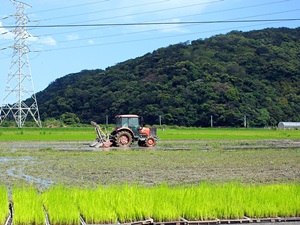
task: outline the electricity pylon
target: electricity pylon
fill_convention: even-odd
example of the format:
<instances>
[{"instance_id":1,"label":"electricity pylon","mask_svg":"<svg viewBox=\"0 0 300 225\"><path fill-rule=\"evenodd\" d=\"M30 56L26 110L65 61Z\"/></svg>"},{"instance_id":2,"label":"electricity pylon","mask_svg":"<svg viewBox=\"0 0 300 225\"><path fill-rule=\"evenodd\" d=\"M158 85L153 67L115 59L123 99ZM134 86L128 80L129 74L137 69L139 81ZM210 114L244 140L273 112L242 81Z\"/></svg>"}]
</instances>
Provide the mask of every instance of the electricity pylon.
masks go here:
<instances>
[{"instance_id":1,"label":"electricity pylon","mask_svg":"<svg viewBox=\"0 0 300 225\"><path fill-rule=\"evenodd\" d=\"M15 27L13 31L14 35L14 45L10 47L14 48L12 57L3 98L2 106L0 112L0 124L8 117L12 118L13 117L16 122L18 127L21 128L24 124L28 114L32 116L33 120L36 122L37 126L41 127L41 122L38 107L36 96L34 90L33 82L29 63L28 54L31 51L26 43L26 41L30 36L26 29L26 25L29 21L25 13L25 10L30 7L30 6L22 2L10 0L16 7L16 12L13 16L15 19Z\"/></svg>"}]
</instances>

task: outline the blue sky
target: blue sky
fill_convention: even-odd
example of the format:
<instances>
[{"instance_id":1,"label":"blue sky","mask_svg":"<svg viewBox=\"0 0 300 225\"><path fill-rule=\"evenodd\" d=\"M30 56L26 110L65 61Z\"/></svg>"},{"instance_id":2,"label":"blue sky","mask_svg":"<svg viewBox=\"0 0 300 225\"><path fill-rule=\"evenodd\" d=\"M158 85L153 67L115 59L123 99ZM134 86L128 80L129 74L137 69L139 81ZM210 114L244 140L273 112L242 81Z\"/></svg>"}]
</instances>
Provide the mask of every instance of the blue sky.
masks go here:
<instances>
[{"instance_id":1,"label":"blue sky","mask_svg":"<svg viewBox=\"0 0 300 225\"><path fill-rule=\"evenodd\" d=\"M34 86L36 92L43 90L56 79L68 74L78 72L85 69L104 69L126 60L136 58L159 48L186 41L207 38L217 34L224 34L234 30L248 31L272 27L287 27L294 28L299 26L300 21L291 21L277 22L273 21L233 23L185 24L177 24L175 23L190 21L196 22L209 21L245 20L267 20L300 18L300 0L294 0L164 0L85 0L22 0L31 7L26 10L30 22L27 30L30 36L26 41L31 52L28 54ZM0 98L4 91L4 87L7 79L13 50L8 47L13 45L13 35L9 26L14 25L14 18L9 16L15 14L15 8L11 0L0 0L0 76L1 80L0 87ZM48 25L126 24L133 23L150 23L148 22L161 23L170 22L175 24L116 26L87 26L65 27L40 27Z\"/></svg>"}]
</instances>

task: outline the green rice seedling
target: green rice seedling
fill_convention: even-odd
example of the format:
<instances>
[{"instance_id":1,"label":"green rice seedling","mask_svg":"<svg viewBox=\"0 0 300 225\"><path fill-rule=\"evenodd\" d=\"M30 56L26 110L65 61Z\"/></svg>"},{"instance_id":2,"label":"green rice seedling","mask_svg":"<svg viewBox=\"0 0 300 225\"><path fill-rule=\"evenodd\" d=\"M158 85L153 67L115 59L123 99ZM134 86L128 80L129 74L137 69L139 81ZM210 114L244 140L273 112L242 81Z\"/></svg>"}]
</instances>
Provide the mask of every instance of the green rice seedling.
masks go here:
<instances>
[{"instance_id":1,"label":"green rice seedling","mask_svg":"<svg viewBox=\"0 0 300 225\"><path fill-rule=\"evenodd\" d=\"M117 223L117 215L112 204L113 197L111 193L113 191L108 188L102 186L98 186L98 188L94 189L87 189L79 190L79 192L76 196L76 203L81 213L85 220L88 224L105 223Z\"/></svg>"},{"instance_id":2,"label":"green rice seedling","mask_svg":"<svg viewBox=\"0 0 300 225\"><path fill-rule=\"evenodd\" d=\"M152 215L155 202L155 199L151 196L152 190L153 189L142 186L135 185L135 186L133 189L136 194L132 197L135 199L133 199L135 210L135 219L138 220L145 220L151 218Z\"/></svg>"},{"instance_id":3,"label":"green rice seedling","mask_svg":"<svg viewBox=\"0 0 300 225\"><path fill-rule=\"evenodd\" d=\"M136 219L134 201L134 195L138 193L134 193L134 188L129 186L126 184L123 185L116 185L112 187L111 197L113 198L114 210L115 210L117 215L120 222L129 222Z\"/></svg>"},{"instance_id":4,"label":"green rice seedling","mask_svg":"<svg viewBox=\"0 0 300 225\"><path fill-rule=\"evenodd\" d=\"M291 217L299 217L300 215L300 185L296 183L291 183L293 184L288 184L283 187L285 189L281 189L281 193L280 200L277 200L276 204L278 205L282 205L278 208L278 215L284 217L282 216Z\"/></svg>"},{"instance_id":5,"label":"green rice seedling","mask_svg":"<svg viewBox=\"0 0 300 225\"><path fill-rule=\"evenodd\" d=\"M218 203L220 202L219 199L220 195L217 191L216 187L208 183L204 182L199 185L193 186L194 187L189 187L185 189L184 201L182 203L182 215L185 219L192 220L200 220L215 219L217 218L216 209L218 207L220 207L220 204L216 205L216 199L218 199Z\"/></svg>"},{"instance_id":6,"label":"green rice seedling","mask_svg":"<svg viewBox=\"0 0 300 225\"><path fill-rule=\"evenodd\" d=\"M241 209L243 193L243 187L240 183L232 182L234 183L230 183L220 184L216 185L213 190L215 191L214 198L215 205L214 205L217 219L218 218L231 219L241 218L245 215L244 214L243 210Z\"/></svg>"},{"instance_id":7,"label":"green rice seedling","mask_svg":"<svg viewBox=\"0 0 300 225\"><path fill-rule=\"evenodd\" d=\"M245 215L252 217L288 217L299 216L300 208L300 184L273 184L271 185L257 185L246 187L247 191L246 195L248 201L244 201L244 207Z\"/></svg>"},{"instance_id":8,"label":"green rice seedling","mask_svg":"<svg viewBox=\"0 0 300 225\"><path fill-rule=\"evenodd\" d=\"M50 222L51 225L72 225L79 224L80 222L80 213L76 205L75 206L75 201L74 192L78 192L73 190L75 189L64 187L66 186L57 185L44 192L42 196L44 205L48 213L49 218Z\"/></svg>"},{"instance_id":9,"label":"green rice seedling","mask_svg":"<svg viewBox=\"0 0 300 225\"><path fill-rule=\"evenodd\" d=\"M123 185L111 185L107 187L98 187L105 192L105 198L104 205L107 205L110 209L110 210L114 212L114 215L119 222L127 222L140 220L148 218L150 214L148 210L147 200L147 196L145 192L145 188L141 186L135 185L121 184Z\"/></svg>"},{"instance_id":10,"label":"green rice seedling","mask_svg":"<svg viewBox=\"0 0 300 225\"><path fill-rule=\"evenodd\" d=\"M0 188L0 223L3 224L4 224L5 221L8 216L9 212L9 207L8 209L9 204L8 195L8 191L6 187L1 185Z\"/></svg>"},{"instance_id":11,"label":"green rice seedling","mask_svg":"<svg viewBox=\"0 0 300 225\"><path fill-rule=\"evenodd\" d=\"M37 225L46 223L45 222L45 214L43 210L42 200L36 189L32 186L27 187L23 186L14 186L12 190L12 198L14 209L14 214L13 218L14 224L18 225L33 224Z\"/></svg>"},{"instance_id":12,"label":"green rice seedling","mask_svg":"<svg viewBox=\"0 0 300 225\"><path fill-rule=\"evenodd\" d=\"M42 195L43 202L48 212L51 224L58 225L72 225L79 224L79 215L81 214L88 224L116 223L119 222L124 223L152 218L156 221L178 221L182 217L189 220L228 219L242 218L248 216L253 218L270 217L288 217L299 216L300 212L300 185L296 183L289 184L249 185L242 184L238 182L220 183L213 183L203 182L198 185L186 186L179 185L175 186L170 186L163 184L151 187L147 187L135 184L127 184L103 186L101 185L93 189L69 188L59 185L46 190ZM18 189L15 190L18 194Z\"/></svg>"},{"instance_id":13,"label":"green rice seedling","mask_svg":"<svg viewBox=\"0 0 300 225\"><path fill-rule=\"evenodd\" d=\"M243 216L247 216L256 218L269 217L280 217L299 216L300 205L299 184L278 184L249 186L233 182L235 183L215 184L203 183L199 185L186 188L184 191L184 200L181 204L182 216L186 219L190 220L221 219L228 219L243 218Z\"/></svg>"},{"instance_id":14,"label":"green rice seedling","mask_svg":"<svg viewBox=\"0 0 300 225\"><path fill-rule=\"evenodd\" d=\"M175 221L183 217L189 220L226 219L233 219L242 218L246 215L259 218L263 217L292 216L297 216L299 212L299 185L290 185L278 184L249 186L236 182L213 184L205 182L198 185L186 187L179 186L171 187L165 184L150 188L146 191L140 191L142 187L122 187L123 189L117 191L118 195L112 198L119 199L113 204L117 205L116 209L120 221L136 220L144 217L136 214L135 206L144 207L147 211L148 215L158 221ZM143 194L147 194L147 199L142 202L149 202L146 206L138 205L138 199L143 199ZM253 213L248 215L247 210L253 211ZM122 208L125 212L120 212Z\"/></svg>"},{"instance_id":15,"label":"green rice seedling","mask_svg":"<svg viewBox=\"0 0 300 225\"><path fill-rule=\"evenodd\" d=\"M154 201L151 194L153 193L151 189L138 185L133 185L124 184L120 185L111 185L106 187L100 186L96 189L88 189L82 190L79 196L76 200L80 210L87 223L106 223L127 222L148 219L152 214L153 207Z\"/></svg>"},{"instance_id":16,"label":"green rice seedling","mask_svg":"<svg viewBox=\"0 0 300 225\"><path fill-rule=\"evenodd\" d=\"M153 207L153 203L154 201L150 194L148 189L142 186L135 184L131 185L125 184L123 185L115 186L113 195L116 196L116 205L115 209L118 216L119 222L127 222L147 219L150 217Z\"/></svg>"},{"instance_id":17,"label":"green rice seedling","mask_svg":"<svg viewBox=\"0 0 300 225\"><path fill-rule=\"evenodd\" d=\"M174 220L175 221L180 220L181 216L182 216L179 209L178 205L180 204L182 198L182 194L181 189L176 190L176 187L170 187L166 184L162 184L152 189L152 195L153 201L154 203L152 216L154 220L161 221L170 221Z\"/></svg>"}]
</instances>

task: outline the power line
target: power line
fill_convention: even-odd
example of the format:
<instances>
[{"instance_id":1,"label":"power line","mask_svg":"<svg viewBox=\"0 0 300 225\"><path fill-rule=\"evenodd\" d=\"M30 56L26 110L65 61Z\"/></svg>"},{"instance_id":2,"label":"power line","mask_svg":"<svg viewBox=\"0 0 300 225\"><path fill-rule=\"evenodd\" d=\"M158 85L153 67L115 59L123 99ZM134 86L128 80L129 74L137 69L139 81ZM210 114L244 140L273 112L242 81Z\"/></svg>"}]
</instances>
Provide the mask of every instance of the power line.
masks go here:
<instances>
[{"instance_id":1,"label":"power line","mask_svg":"<svg viewBox=\"0 0 300 225\"><path fill-rule=\"evenodd\" d=\"M232 11L244 9L247 9L257 7L265 6L270 5L274 5L276 4L286 2L291 0L281 0L279 1L271 2L259 4L251 5L240 7L233 8L229 9L225 9L213 11L207 12L203 12L199 14L199 13L181 17L181 18L185 17L189 17L201 15L207 15L216 13L220 13Z\"/></svg>"},{"instance_id":2,"label":"power line","mask_svg":"<svg viewBox=\"0 0 300 225\"><path fill-rule=\"evenodd\" d=\"M32 14L44 12L54 11L67 9L72 8L85 6L90 5L97 4L110 1L111 0L101 0L103 1L99 1L86 3L75 5L68 6L66 7L62 7L49 9L37 11L35 11L27 14Z\"/></svg>"},{"instance_id":3,"label":"power line","mask_svg":"<svg viewBox=\"0 0 300 225\"><path fill-rule=\"evenodd\" d=\"M77 14L70 15L57 17L51 18L47 18L40 21L46 21L58 19L65 18L75 17L77 16L88 15L98 13L113 11L121 10L126 9L138 7L143 6L151 5L166 2L171 0L163 0L161 1L153 2L136 5L133 5L124 7L109 9L97 11L90 12Z\"/></svg>"},{"instance_id":4,"label":"power line","mask_svg":"<svg viewBox=\"0 0 300 225\"><path fill-rule=\"evenodd\" d=\"M121 36L135 34L145 33L157 31L159 31L162 29L152 29L150 30L138 31L127 33L118 34L110 35L99 36L93 37L83 38L72 40L59 41L61 42L59 43L74 41L78 41L94 39L105 38L110 37ZM238 18L230 19L232 20L248 18L259 17L263 16L277 14L284 13L287 11L279 11L281 12L277 12L265 14L255 15L250 17ZM180 27L188 27L198 25L200 24L187 24ZM162 30L166 30L173 29L173 27L169 28L165 28ZM298 11L296 10L291 10L294 11ZM300 10L299 8L298 10Z\"/></svg>"},{"instance_id":5,"label":"power line","mask_svg":"<svg viewBox=\"0 0 300 225\"><path fill-rule=\"evenodd\" d=\"M134 8L132 7L143 6L152 4L163 3L161 2L171 1L169 0L162 0L164 1L160 1L148 4L135 5L119 8L109 9L107 10L97 11L97 13L102 12L112 11L121 9ZM91 21L96 21L110 19L126 17L136 15L134 14L125 14L127 15L123 15L112 17L96 19ZM42 36L53 35L70 33L69 31L66 31L62 32L58 32L44 35ZM214 1L197 4L196 5L201 5L214 3L222 1L225 1L223 0L216 0L218 1ZM138 13L138 15L151 13L154 12L158 12L156 11L148 11L144 12ZM174 8L169 8L158 10L160 11L164 11L169 10L178 9L178 7ZM83 32L89 30L94 30L94 27L93 29L79 30L75 31L78 32ZM195 5L191 5L189 6L183 6L186 7L194 7ZM70 17L68 16L64 17L61 18L63 18ZM283 0L286 1L290 1L288 0ZM91 14L89 13L84 13L87 14ZM179 17L177 18L181 18L183 17ZM43 21L45 20L40 20ZM156 21L158 20L153 20ZM72 32L74 32L73 30Z\"/></svg>"},{"instance_id":6,"label":"power line","mask_svg":"<svg viewBox=\"0 0 300 225\"><path fill-rule=\"evenodd\" d=\"M197 25L205 23L215 23L220 22L224 23L229 21L232 22L272 22L289 21L300 20L298 19L282 19L262 20L242 20L230 19L232 20L222 21L216 21L188 22L172 22L160 23L162 22L156 23L147 23L147 25L151 25L155 24L166 25L164 24L171 25L176 25L180 24L184 26L184 27ZM151 32L158 31L161 29L154 29L150 30L141 31L126 33L118 34L93 37L78 39L72 41L79 41L86 40L103 38L119 36L134 34ZM286 12L287 11L283 11L279 12L266 14L257 15L251 17L256 17L268 15L273 14L277 14ZM65 42L69 42L73 40L69 40L67 41L60 41L60 43ZM172 29L174 28L164 28L164 30ZM140 23L137 25L145 25L145 23L140 24ZM120 24L123 25L129 25L127 24ZM120 25L118 24L113 24L116 25ZM80 26L84 26L82 25L77 25Z\"/></svg>"},{"instance_id":7,"label":"power line","mask_svg":"<svg viewBox=\"0 0 300 225\"><path fill-rule=\"evenodd\" d=\"M250 16L244 17L236 18L239 19L251 18L264 16L275 15L284 13L288 13L292 12L299 11L300 9L294 9L292 10L282 11L269 13L260 15L256 15L249 17Z\"/></svg>"},{"instance_id":8,"label":"power line","mask_svg":"<svg viewBox=\"0 0 300 225\"><path fill-rule=\"evenodd\" d=\"M269 19L247 20L227 20L205 21L190 21L168 22L148 22L126 23L109 23L87 24L64 24L42 25L27 25L22 27L31 28L53 28L84 27L96 27L117 26L143 26L164 25L174 25L195 24L210 24L231 23L247 23L268 22L278 22L295 21L299 21L300 19L300 18L280 18L276 19ZM3 26L3 28L16 28L16 26L12 26L11 25L7 26Z\"/></svg>"},{"instance_id":9,"label":"power line","mask_svg":"<svg viewBox=\"0 0 300 225\"><path fill-rule=\"evenodd\" d=\"M182 6L157 10L142 12L138 13L130 14L123 15L110 17L97 19L85 21L75 22L72 24L79 23L83 23L95 21L111 19L126 17L139 15L153 13L166 11L184 8L192 7L214 3L221 2L225 0L215 0L213 1L205 2L189 5ZM57 17L40 20L43 21L58 19L72 17L84 15L88 15L96 13L112 11L137 7L149 5L166 2L170 1L172 0L163 0L161 1L154 2L148 3L146 3L138 5L134 5L118 8L103 10L85 13L77 14L66 16ZM82 5L86 5L84 4L80 4ZM80 5L76 5L76 6L80 6ZM69 7L64 7L67 8Z\"/></svg>"},{"instance_id":10,"label":"power line","mask_svg":"<svg viewBox=\"0 0 300 225\"><path fill-rule=\"evenodd\" d=\"M147 22L147 24L145 23L131 24L90 24L86 25L78 24L68 25L70 24L64 25L58 25L61 26L76 26L80 27L85 26L94 26L98 27L98 26L102 27L107 26L116 26L143 25L141 26L150 25L154 25L152 24L159 25L157 24L166 25L177 25L181 24L186 27L187 25L190 26L196 25L204 23L229 22L227 21L207 21L197 22L191 21L193 22L169 22L161 23L163 22L155 23L151 23ZM285 2L290 0L282 0L280 1L271 2L260 4L247 6L243 7L239 7L231 9L227 9L223 10L215 11L204 13L205 14L213 13L223 11L227 11L238 10L238 9L254 7L266 5L275 4ZM93 37L81 39L77 39L73 41L76 41L85 40L89 39L102 38L108 37L125 35L132 34L143 33L156 31L161 29L151 29L153 30L148 30L144 31L127 33L123 34L108 35L97 37ZM265 15L269 15L295 11L300 9L296 9L296 10L285 11L259 15L252 16L252 17L256 17ZM230 19L230 22L246 22L244 21L237 21L237 18L236 19ZM251 22L263 21L267 21L265 20L257 20L253 21L253 19ZM43 27L45 26L31 26L35 28ZM93 30L96 28L91 28L93 29L86 29L83 31L89 30ZM173 28L166 28L163 30L171 29ZM63 33L70 33L68 32L60 32ZM62 42L67 42L65 41L59 41ZM190 17L188 16L183 16L186 17ZM243 17L246 18L250 18L248 17ZM238 18L239 19L244 19L242 18ZM290 19L286 19L284 20L288 20ZM250 22L250 20L246 21ZM52 25L50 26L54 26L56 25ZM273 21L275 20L270 20ZM49 34L52 35L54 34ZM45 36L47 35L42 35Z\"/></svg>"},{"instance_id":11,"label":"power line","mask_svg":"<svg viewBox=\"0 0 300 225\"><path fill-rule=\"evenodd\" d=\"M207 23L225 23L250 22L260 22L258 23L265 22L269 22L294 21L299 21L298 17L293 19L282 19L260 20L242 20L234 19L218 21L197 21L175 22L161 22L155 23L151 22L125 24L122 23L118 24L65 24L67 25L62 24L58 25L61 27L65 26L72 27L99 27L120 26L131 26L136 25L134 26L142 25L140 26L151 25L181 25L186 27L188 26L192 26ZM203 14L208 14L216 12L237 10L242 9L258 6L260 6L280 3L285 2L290 0L282 0L280 1L272 2L255 5L234 8L232 9L227 9L216 11L204 13L200 13ZM73 41L76 41L85 40L89 39L102 38L117 36L132 34L151 32L156 31L162 29L154 29L150 30L136 32L124 33L120 34L108 35L97 37L93 37L81 39L77 39ZM276 13L262 14L264 15L268 15L282 13L284 12L274 12ZM32 26L30 27L37 28L46 27L44 26ZM300 9L295 9L297 10L283 11L285 12L289 12L298 10ZM80 48L86 46L77 46L74 48ZM67 47L63 49L69 49L74 47ZM263 16L261 15L255 15L254 17ZM164 30L171 29L173 28L164 28ZM96 28L91 28L93 29L84 29L87 30L92 30ZM59 43L63 42L67 42L65 41L60 41ZM89 45L85 47L89 47L92 45ZM193 16L191 15L189 16L184 16L187 17ZM54 25L50 25L54 27L56 26ZM174 38L174 35L170 36ZM48 27L49 25L47 25L45 26ZM67 32L62 32L65 33L69 33ZM248 18L250 17L245 17ZM241 19L243 18L238 18Z\"/></svg>"},{"instance_id":12,"label":"power line","mask_svg":"<svg viewBox=\"0 0 300 225\"><path fill-rule=\"evenodd\" d=\"M242 7L238 7L229 9L220 10L207 12L189 15L177 17L178 18L183 18L190 17L194 16L211 14L225 12L237 10L246 9L263 6L272 5L289 1L291 0L281 0L279 1L271 2L260 4L250 5ZM42 36L57 35L61 34L65 34L73 32L83 32L99 29L97 28L88 28L90 29L86 29L82 30L83 29L72 31L66 31L53 33L41 35ZM169 20L174 19L172 16L171 18L167 18L152 20L150 22L156 21ZM267 14L262 14L265 15ZM138 32L133 32L136 33ZM281 11L280 13L282 13ZM240 17L239 19L241 19Z\"/></svg>"},{"instance_id":13,"label":"power line","mask_svg":"<svg viewBox=\"0 0 300 225\"><path fill-rule=\"evenodd\" d=\"M216 13L222 15L221 19L222 23L226 23L226 21L230 21L230 23L236 23L240 21L232 21L235 20L242 20L242 18L232 18L224 17L225 12L230 12L227 14L233 15L236 13L247 11L247 14L252 14L252 15L261 10L265 12L270 12L269 7L274 4L277 4L277 9L284 5L285 0L275 0L275 2L269 2L267 3L263 1L256 5L252 3L253 5L249 2L247 6L243 5L240 7L236 5L232 8L227 9L223 7L219 10L208 12L207 10L203 12L199 13L196 11L192 11L192 8L188 8L183 12L176 10L172 11L172 14L181 20L188 20L184 24L178 22L166 23L162 23L163 19L164 21L173 19L175 18L167 18L168 16L172 16L168 13L162 13L158 16L154 16L153 14L149 14L146 20L152 20L153 25L149 23L143 24L147 22L129 25L130 24L123 24L123 22L128 20L119 19L121 20L114 20L117 22L122 22L111 25L110 23L103 23L100 21L96 22L93 24L72 24L76 26L72 29L70 25L70 28L54 29L47 27L45 29L41 29L45 26L38 26L39 24L35 26L26 26L29 28L35 28L35 34L38 33L42 34L44 33L48 33L47 37L50 35L57 34L54 32L64 31L58 34L66 33L85 31L90 30L94 30L98 29L97 33L82 35L80 33L78 37L84 37L84 39L79 39L73 40L78 42L73 42L68 45L64 43L59 44L65 40L62 36L53 36L57 42L57 46L50 46L46 47L45 44L37 42L31 44L35 45L36 49L43 45L40 51L41 52L61 51L60 54L65 50L76 49L81 52L81 48L86 49L91 48L97 48L97 46L118 45L118 47L122 47L129 43L133 43L137 42L137 46L140 43L150 43L151 40L162 40L154 42L161 43L159 42L167 43L174 42L175 44L176 37L182 37L180 39L188 39L192 40L195 35L197 39L198 38L205 36L209 33L218 32L222 32L222 30L229 30L224 24L221 29L209 29L214 26L210 26L210 28L205 28L205 26L202 26L203 22L208 24L219 23L219 20L213 21L202 21L201 15L206 15ZM291 16L294 14L283 14L283 15L264 17L260 18L269 18L276 17L281 19L280 21L268 20L270 22L261 22L267 20L252 20L252 23L248 22L244 24L239 24L235 26L235 24L226 26L232 29L238 29L242 27L248 27L260 25L270 24L280 22L285 18L285 21L299 21L298 16ZM185 29L185 33L176 34L172 33L158 34L154 33L150 33L143 35L139 36L134 34L143 33L156 31L161 30L166 30L178 27L181 25L180 28L184 29L184 27L192 26L196 26L196 32L189 28ZM145 7L133 10L137 14L127 14L123 12L123 16L121 15L117 16L117 12L113 13L110 18L121 18L127 16L138 16L142 14L144 9L148 11L157 7L153 7L149 8ZM112 29L111 28L112 32L107 32L107 29L113 26L132 26L132 29L123 29L122 32L118 32L122 29ZM89 44L86 42L80 42L78 41L97 38L92 36L101 36L99 38L107 38L97 41L96 39L93 44ZM59 25L68 25L71 19L67 21L62 19L57 21ZM146 26L145 28L137 29L133 26ZM85 8L83 6L86 4L81 4L83 8L79 8L83 13ZM164 8L171 7L175 7L173 6L163 4ZM217 18L215 14L210 16L210 18ZM152 11L144 13L145 14L153 12L154 13L160 11ZM161 24L153 23L154 19ZM108 38L111 37L115 37L116 36L121 36L120 38ZM43 23L48 23L43 20L39 20ZM49 22L50 25L56 25L55 23L51 24L50 20ZM53 13L54 16L59 16L55 13ZM62 18L72 17L67 15L67 16ZM262 15L254 15L254 17L260 16ZM86 39L87 35L88 35L91 37ZM296 8L298 4L294 3L296 7L293 8ZM190 11L189 15L186 11ZM249 21L249 17L245 19ZM109 18L101 18L104 20ZM183 4L185 5L189 3L189 2ZM245 10L249 8L253 9ZM162 10L168 10L167 8ZM75 21L75 18L71 20ZM130 36L127 34L133 34ZM127 35L129 36L122 36L123 35ZM64 12L65 16L67 14ZM102 15L98 15L101 16L106 17ZM180 19L185 17L185 19ZM80 14L84 15L85 13ZM46 12L47 10L43 10ZM136 17L139 19L140 17Z\"/></svg>"},{"instance_id":14,"label":"power line","mask_svg":"<svg viewBox=\"0 0 300 225\"><path fill-rule=\"evenodd\" d=\"M209 30L198 32L192 32L183 34L171 35L156 37L139 39L129 40L123 41L125 40L113 42L109 42L98 44L89 45L85 45L69 47L65 47L53 49L50 49L42 50L42 52L47 52L64 50L77 49L82 48L86 48L98 46L103 46L119 44L130 43L140 42L145 41L154 40L158 40L168 38L180 37L184 36L188 36L197 34L215 32L219 32L224 30L228 30L228 28L222 28L224 29ZM248 25L246 26L241 26L232 28L233 30L243 28L257 26L255 25ZM262 24L263 25L271 24L269 23L271 22Z\"/></svg>"},{"instance_id":15,"label":"power line","mask_svg":"<svg viewBox=\"0 0 300 225\"><path fill-rule=\"evenodd\" d=\"M242 7L240 7L229 9L215 11L204 13L199 14L201 15L216 13L230 11L234 10L245 9L260 6L271 5L284 2L291 1L289 0L282 0L280 1L270 2L261 4L253 5ZM113 9L105 10L100 11L100 12L116 10L120 9L129 8L135 7L143 5L148 5L146 4L142 4L140 5L135 5L121 8L117 8ZM63 31L65 32L60 32L43 35L41 36L47 36L52 35L69 33L69 31ZM89 4L100 3L98 2L91 2L93 3L79 4L81 5L70 6L70 7L81 6ZM195 15L182 16L178 18L180 18L189 17L197 15L200 15L198 14L193 14ZM208 4L217 2L215 1L211 1L213 2L209 2L201 3L202 4ZM129 15L118 16L119 19L121 17L125 17L131 15L135 15L133 14L129 14ZM93 29L89 29L77 31L78 32L82 32L88 30L93 30L94 28ZM148 10L147 12L143 12L142 14L149 13L149 12ZM164 1L160 1L158 2L153 2L155 3L164 2ZM99 20L109 19L107 18L103 18ZM68 8L68 7L64 7L60 9ZM161 9L164 10L170 10L168 9ZM118 18L114 17L109 17L112 18ZM165 1L169 1L170 0L165 0ZM167 18L170 19L174 19L172 18ZM153 11L149 11L151 12L155 12ZM61 8L56 8L59 9ZM175 8L170 8L173 9ZM222 1L224 0L220 0Z\"/></svg>"},{"instance_id":16,"label":"power line","mask_svg":"<svg viewBox=\"0 0 300 225\"><path fill-rule=\"evenodd\" d=\"M138 41L161 39L172 37L184 36L189 35L208 32L213 32L225 30L229 30L226 27L225 29L199 32L184 34L174 35L159 37L150 38L134 40L115 42L99 44L87 45L82 46L68 47L56 49L52 49L54 50L58 50L73 49L89 47L109 45L123 43L128 43ZM280 19L258 20L238 20L234 19L223 21L219 21L222 22L253 22L269 22L262 24L262 25L285 21L296 21L294 20L300 21L300 17L296 19ZM73 41L87 40L90 39L103 38L133 34L151 32L161 30L159 29L153 29L151 30L141 31L135 32L118 34L112 35L108 35L97 37L92 37L81 39L77 39ZM184 27L198 25L202 24L204 22L195 22L188 24L185 22L174 22L172 23L166 23L169 24L185 24ZM270 15L270 13L268 14L264 14L256 15L249 17L257 17L261 16ZM236 29L241 28L254 26L252 25L250 26L245 26L232 28L232 29ZM271 13L272 14L277 14L287 12L285 11L280 11L282 12ZM220 22L218 21L204 21L209 23L214 22ZM163 30L171 29L173 28L166 28ZM63 42L67 42L65 41L61 41L60 43ZM53 51L51 50L45 50L48 51Z\"/></svg>"},{"instance_id":17,"label":"power line","mask_svg":"<svg viewBox=\"0 0 300 225\"><path fill-rule=\"evenodd\" d=\"M164 1L159 1L150 3L135 5L133 5L125 7L110 9L106 10L96 11L97 13L102 12L113 11L122 9L126 9L130 8L143 6L160 3L166 2L172 0L162 0ZM211 1L202 3L192 4L194 5L182 6L184 7L182 8L193 7L198 5L202 5L214 3L223 1L225 0L213 0L215 1ZM144 14L146 14L154 12L172 10L177 9L182 7L172 7L174 8L169 8L153 11L148 11L140 13L138 13L139 15ZM115 17L103 18L99 20L102 20L114 18L119 18L126 17L134 15L135 14L131 14L127 15L124 15ZM71 6L70 6L70 8L74 7L82 6L90 4L99 3L99 2L92 2L90 3L82 4ZM56 34L69 33L67 32L60 32L58 33L54 33ZM53 35L53 34L45 34L41 36L46 36ZM55 8L58 9L62 9L69 8L69 7L65 7L61 8ZM78 15L82 15L89 14L91 13L86 13L82 14L76 14ZM61 18L65 18L70 16L64 16L62 17L58 17ZM31 28L37 28L40 26L34 26ZM14 27L12 26L6 25L6 27ZM105 1L100 1L100 2L104 2ZM42 10L45 11L49 11L47 10ZM28 25L27 28L30 28ZM91 30L93 29L89 29L87 30ZM49 12L51 10L50 8ZM42 20L40 21L45 21L43 20Z\"/></svg>"},{"instance_id":18,"label":"power line","mask_svg":"<svg viewBox=\"0 0 300 225\"><path fill-rule=\"evenodd\" d=\"M167 8L156 10L148 11L137 13L122 15L110 17L103 18L90 20L77 22L71 24L79 23L77 24L102 20L113 19L127 17L141 15L153 13L169 11L177 9L180 9L194 7L202 5L210 4L225 1L223 0L215 0L213 1L207 2L188 5L181 6L169 8Z\"/></svg>"}]
</instances>

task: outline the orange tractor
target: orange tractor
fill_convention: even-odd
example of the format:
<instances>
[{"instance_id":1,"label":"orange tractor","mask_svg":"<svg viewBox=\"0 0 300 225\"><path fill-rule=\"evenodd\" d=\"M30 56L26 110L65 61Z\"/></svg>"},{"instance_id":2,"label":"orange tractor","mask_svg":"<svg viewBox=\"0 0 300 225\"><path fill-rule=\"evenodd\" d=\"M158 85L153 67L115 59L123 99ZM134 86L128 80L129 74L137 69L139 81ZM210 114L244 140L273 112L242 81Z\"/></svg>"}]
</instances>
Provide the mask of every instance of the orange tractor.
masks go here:
<instances>
[{"instance_id":1,"label":"orange tractor","mask_svg":"<svg viewBox=\"0 0 300 225\"><path fill-rule=\"evenodd\" d=\"M134 142L138 142L138 146L154 147L158 139L156 132L156 128L149 128L143 127L142 122L142 118L136 115L129 115L118 115L114 118L116 118L116 125L113 129L113 131L109 134L102 131L99 125L94 122L90 122L95 128L97 136L96 140L89 146L94 147L108 147L112 145L117 147L121 146L125 147L129 146Z\"/></svg>"}]
</instances>

